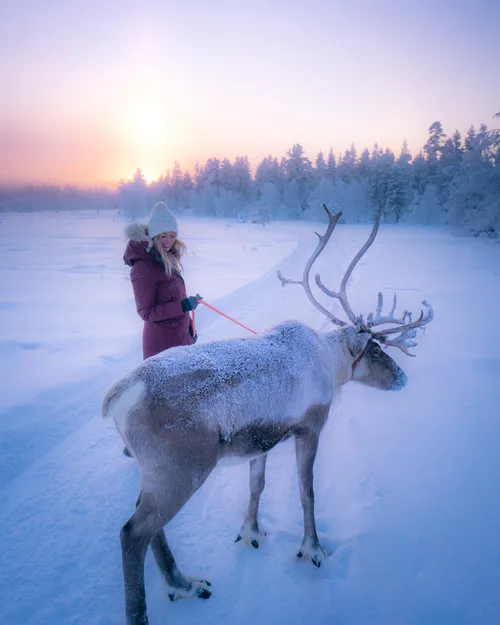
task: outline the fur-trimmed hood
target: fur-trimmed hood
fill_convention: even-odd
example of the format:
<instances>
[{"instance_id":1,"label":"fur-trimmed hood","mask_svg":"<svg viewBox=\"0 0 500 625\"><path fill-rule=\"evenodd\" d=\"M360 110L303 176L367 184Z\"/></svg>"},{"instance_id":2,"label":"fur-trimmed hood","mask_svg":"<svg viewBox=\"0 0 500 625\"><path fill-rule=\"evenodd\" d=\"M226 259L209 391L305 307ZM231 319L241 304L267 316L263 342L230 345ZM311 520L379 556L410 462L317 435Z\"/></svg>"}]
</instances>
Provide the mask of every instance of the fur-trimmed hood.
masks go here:
<instances>
[{"instance_id":1,"label":"fur-trimmed hood","mask_svg":"<svg viewBox=\"0 0 500 625\"><path fill-rule=\"evenodd\" d=\"M128 240L128 243L124 253L123 259L126 265L131 266L139 260L144 260L155 263L161 262L159 255L153 247L151 250L151 241L148 235L147 224L131 223L126 226L125 230L125 234Z\"/></svg>"},{"instance_id":2,"label":"fur-trimmed hood","mask_svg":"<svg viewBox=\"0 0 500 625\"><path fill-rule=\"evenodd\" d=\"M126 226L125 231L126 238L132 241L137 242L145 242L149 243L150 241L148 234L148 229L146 224L132 223Z\"/></svg>"}]
</instances>

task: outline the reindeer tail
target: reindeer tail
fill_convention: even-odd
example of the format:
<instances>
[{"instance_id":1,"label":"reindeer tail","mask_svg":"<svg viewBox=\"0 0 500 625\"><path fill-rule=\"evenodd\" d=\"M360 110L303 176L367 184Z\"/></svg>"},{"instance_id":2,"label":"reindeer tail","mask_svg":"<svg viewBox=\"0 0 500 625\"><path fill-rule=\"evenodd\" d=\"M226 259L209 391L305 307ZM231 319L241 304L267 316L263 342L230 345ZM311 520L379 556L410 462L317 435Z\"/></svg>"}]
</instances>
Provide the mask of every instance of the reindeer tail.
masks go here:
<instances>
[{"instance_id":1,"label":"reindeer tail","mask_svg":"<svg viewBox=\"0 0 500 625\"><path fill-rule=\"evenodd\" d=\"M128 378L124 378L113 385L106 393L103 399L102 406L102 415L104 419L110 418L113 416L113 412L111 408L122 395L127 388L130 384L130 380Z\"/></svg>"}]
</instances>

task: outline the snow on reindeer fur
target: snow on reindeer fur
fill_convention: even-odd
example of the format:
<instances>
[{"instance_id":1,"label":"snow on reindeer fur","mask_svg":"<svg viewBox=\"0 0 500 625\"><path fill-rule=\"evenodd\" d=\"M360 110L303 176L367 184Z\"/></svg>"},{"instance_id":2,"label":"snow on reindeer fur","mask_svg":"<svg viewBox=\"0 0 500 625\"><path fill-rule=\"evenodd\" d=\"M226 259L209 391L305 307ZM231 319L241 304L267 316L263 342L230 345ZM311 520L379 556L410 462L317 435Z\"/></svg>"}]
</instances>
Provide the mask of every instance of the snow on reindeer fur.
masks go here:
<instances>
[{"instance_id":1,"label":"snow on reindeer fur","mask_svg":"<svg viewBox=\"0 0 500 625\"><path fill-rule=\"evenodd\" d=\"M128 388L139 380L145 384L147 396L142 398L152 407L169 407L169 414L176 414L177 423L169 423L168 428L182 423L198 421L201 417L210 429L219 430L224 439L243 427L262 422L296 422L312 404L329 404L333 396L333 369L330 352L325 342L315 331L299 322L283 322L262 336L218 341L194 346L173 348L146 360L126 379Z\"/></svg>"}]
</instances>

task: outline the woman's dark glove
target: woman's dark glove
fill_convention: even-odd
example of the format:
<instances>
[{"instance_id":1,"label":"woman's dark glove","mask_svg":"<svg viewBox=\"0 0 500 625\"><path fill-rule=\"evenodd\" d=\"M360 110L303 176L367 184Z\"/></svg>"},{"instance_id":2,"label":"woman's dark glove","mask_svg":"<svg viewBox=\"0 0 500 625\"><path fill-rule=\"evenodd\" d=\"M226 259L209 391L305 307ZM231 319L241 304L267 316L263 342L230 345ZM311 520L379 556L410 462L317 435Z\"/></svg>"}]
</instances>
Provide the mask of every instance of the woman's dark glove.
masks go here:
<instances>
[{"instance_id":1,"label":"woman's dark glove","mask_svg":"<svg viewBox=\"0 0 500 625\"><path fill-rule=\"evenodd\" d=\"M194 296L190 296L182 300L181 301L181 307L184 313L196 309L200 299L201 301L202 297L198 295Z\"/></svg>"}]
</instances>

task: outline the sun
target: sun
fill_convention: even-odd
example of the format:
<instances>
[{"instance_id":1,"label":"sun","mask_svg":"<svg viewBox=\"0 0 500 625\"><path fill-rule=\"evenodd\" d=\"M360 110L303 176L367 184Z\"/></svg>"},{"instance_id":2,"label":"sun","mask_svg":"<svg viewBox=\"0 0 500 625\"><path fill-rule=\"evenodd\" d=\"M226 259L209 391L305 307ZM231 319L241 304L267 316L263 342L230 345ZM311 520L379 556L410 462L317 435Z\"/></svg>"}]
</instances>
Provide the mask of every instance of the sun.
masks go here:
<instances>
[{"instance_id":1,"label":"sun","mask_svg":"<svg viewBox=\"0 0 500 625\"><path fill-rule=\"evenodd\" d=\"M126 133L131 141L138 150L151 150L155 151L165 145L169 138L169 130L171 127L171 121L168 111L161 108L160 104L153 99L153 98L140 98L133 107L127 112L126 129Z\"/></svg>"},{"instance_id":2,"label":"sun","mask_svg":"<svg viewBox=\"0 0 500 625\"><path fill-rule=\"evenodd\" d=\"M129 101L119 120L120 130L124 145L124 159L129 163L132 170L141 169L145 180L149 183L159 178L168 166L167 156L171 153L175 130L175 125L168 107L164 106L164 100L152 94L144 94Z\"/></svg>"},{"instance_id":3,"label":"sun","mask_svg":"<svg viewBox=\"0 0 500 625\"><path fill-rule=\"evenodd\" d=\"M148 184L157 180L160 178L163 172L160 168L156 168L152 167L148 168L147 166L144 168L140 167L143 177Z\"/></svg>"}]
</instances>

